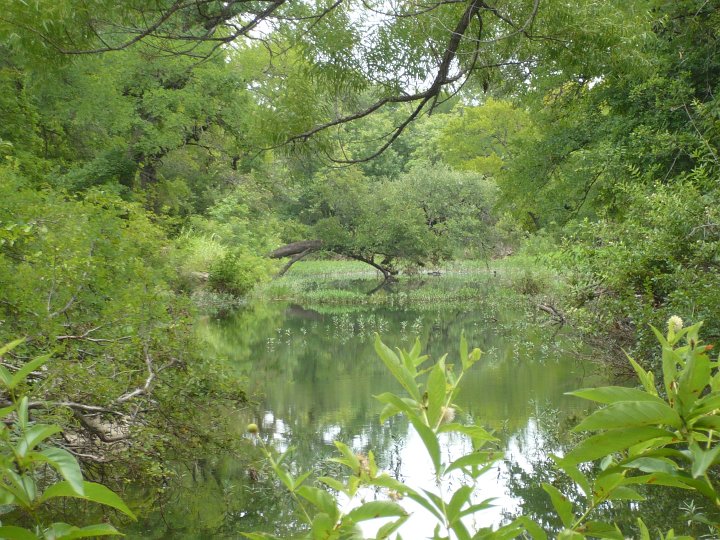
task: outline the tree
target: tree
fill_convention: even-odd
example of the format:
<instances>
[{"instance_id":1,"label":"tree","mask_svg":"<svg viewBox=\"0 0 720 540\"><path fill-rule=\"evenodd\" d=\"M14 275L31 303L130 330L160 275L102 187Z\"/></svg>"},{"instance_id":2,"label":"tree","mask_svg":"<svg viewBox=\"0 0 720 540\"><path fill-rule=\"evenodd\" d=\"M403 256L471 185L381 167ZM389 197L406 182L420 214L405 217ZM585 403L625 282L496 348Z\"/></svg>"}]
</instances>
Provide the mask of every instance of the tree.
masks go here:
<instances>
[{"instance_id":1,"label":"tree","mask_svg":"<svg viewBox=\"0 0 720 540\"><path fill-rule=\"evenodd\" d=\"M318 178L306 212L301 218L311 225L312 242L298 242L274 251L275 258L302 255L321 249L365 262L381 272L386 282L399 272L399 265L420 266L452 256L460 249L464 255L490 256L497 239L493 229L494 219L492 212L495 196L494 186L480 175L454 171L442 165L420 164L395 180L364 177L358 169L344 169L328 172Z\"/></svg>"},{"instance_id":2,"label":"tree","mask_svg":"<svg viewBox=\"0 0 720 540\"><path fill-rule=\"evenodd\" d=\"M0 38L24 66L50 59L62 62L72 57L137 49L152 57L182 56L193 60L196 66L213 57L233 58L237 51L260 46L268 52L265 68L287 59L286 65L298 62L290 78L310 80L321 89L320 118L285 131L278 138L278 144L318 139L331 128L359 120L387 107L408 106L402 119L393 125L371 153L347 159L340 155L328 155L332 161L365 161L385 151L411 122L459 90L470 77L477 74L487 82L491 70L524 63L516 54L518 41L535 38L531 30L540 2L512 2L500 9L481 0L423 3L347 2L323 0L302 3L279 0L273 2L193 0L157 0L151 3L135 1L119 4L102 0L86 3L79 0L63 0L51 10L37 4L15 3L0 18ZM278 78L265 87L279 83Z\"/></svg>"}]
</instances>

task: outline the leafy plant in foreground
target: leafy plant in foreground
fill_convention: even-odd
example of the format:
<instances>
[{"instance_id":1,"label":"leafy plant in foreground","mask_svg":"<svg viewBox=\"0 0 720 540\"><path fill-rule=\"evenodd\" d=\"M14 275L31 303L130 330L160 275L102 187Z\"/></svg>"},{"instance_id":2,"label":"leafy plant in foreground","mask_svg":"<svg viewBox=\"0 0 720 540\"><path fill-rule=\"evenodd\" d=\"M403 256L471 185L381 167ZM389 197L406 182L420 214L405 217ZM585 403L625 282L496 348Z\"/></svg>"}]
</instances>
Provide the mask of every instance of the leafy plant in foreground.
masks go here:
<instances>
[{"instance_id":1,"label":"leafy plant in foreground","mask_svg":"<svg viewBox=\"0 0 720 540\"><path fill-rule=\"evenodd\" d=\"M309 482L309 472L295 478L283 465L287 453L276 458L271 450L263 446L263 450L273 470L298 503L301 518L310 529L302 538L317 539L355 539L366 538L358 524L378 518L391 518L379 528L373 538L384 539L394 534L409 517L407 510L395 500L405 498L415 502L437 522L434 538L446 538L450 535L461 540L476 538L510 539L527 532L537 538L545 538L544 532L531 520L521 517L495 531L487 528L471 532L463 519L490 507L491 500L475 501L473 495L477 481L502 454L491 444L498 440L480 426L454 422L455 410L454 401L465 372L482 357L479 348L469 351L464 335L460 345L460 371L446 361L447 354L437 362L423 368L429 356L421 355L419 340L410 351L390 350L377 336L375 344L376 351L395 379L402 385L408 396L404 398L388 392L376 397L385 404L380 421L400 413L408 419L421 438L432 464L434 490L416 489L384 473L379 472L372 453L367 456L356 454L342 442L334 442L342 456L333 460L349 469L349 476L345 482L329 477L318 478L321 488ZM472 451L449 462L444 462L441 450L441 440L446 434L464 437L471 443ZM388 500L364 501L362 488L372 488L386 492ZM263 533L244 533L250 539L273 538ZM449 482L459 476L463 476L461 482ZM249 431L256 431L256 426L250 425ZM427 374L425 382L417 380Z\"/></svg>"},{"instance_id":2,"label":"leafy plant in foreground","mask_svg":"<svg viewBox=\"0 0 720 540\"><path fill-rule=\"evenodd\" d=\"M3 420L0 424L0 504L19 509L35 523L31 529L0 523L0 537L12 540L66 540L102 536L122 535L111 524L103 523L79 527L60 522L45 525L40 522L38 512L43 505L58 498L77 498L115 508L134 519L134 515L119 496L101 484L84 481L80 467L75 457L65 449L52 445L50 438L62 430L58 425L36 423L29 417L30 402L27 396L17 393L30 375L49 359L49 354L31 360L12 373L4 366L0 364L0 387L12 403L0 410L0 416ZM25 340L20 339L0 348L0 358ZM47 466L55 470L57 474L48 473Z\"/></svg>"},{"instance_id":3,"label":"leafy plant in foreground","mask_svg":"<svg viewBox=\"0 0 720 540\"><path fill-rule=\"evenodd\" d=\"M639 485L669 486L698 492L720 507L720 498L708 470L720 461L720 360L712 361L707 354L713 347L699 342L700 323L686 328L678 317L671 317L666 336L654 330L662 348L663 398L657 390L653 373L644 370L630 357L643 388L611 386L578 390L573 395L607 405L586 417L574 430L592 432L564 457L553 456L556 464L579 488L581 495L568 497L551 484L543 484L564 529L552 532L562 539L596 538L622 540L626 537L615 524L593 519L599 509L616 501L637 501L645 499L635 488ZM549 534L525 515L495 530L488 528L470 529L468 518L489 507L492 501L474 501L473 496L477 482L501 454L490 446L496 439L482 427L455 423L453 401L465 372L482 357L478 348L470 352L463 336L460 346L460 373L443 358L423 369L428 356L422 356L417 342L411 351L393 351L376 338L376 351L395 379L401 384L408 396L383 393L376 398L386 404L380 418L381 422L398 413L406 417L420 436L432 463L435 482L435 490L415 489L379 471L372 454L359 455L340 442L335 443L342 456L333 460L347 467L351 473L345 482L329 477L318 478L318 486L309 482L309 472L295 478L283 464L286 454L276 458L270 449L262 447L273 470L293 496L309 529L300 539L365 539L359 523L377 518L392 518L377 530L376 539L390 538L410 516L404 507L394 501L402 497L413 501L437 523L432 539L472 540L526 537L545 539ZM446 464L441 449L444 433L456 433L471 440L472 451ZM389 500L364 502L362 487L386 492ZM650 540L650 531L641 518L637 519L639 538ZM599 473L592 479L583 463L599 461ZM250 539L273 538L264 534L246 533ZM684 538L670 531L661 538ZM707 519L706 524L717 531L720 525ZM462 482L448 482L461 472ZM250 425L248 430L256 435L258 426Z\"/></svg>"}]
</instances>

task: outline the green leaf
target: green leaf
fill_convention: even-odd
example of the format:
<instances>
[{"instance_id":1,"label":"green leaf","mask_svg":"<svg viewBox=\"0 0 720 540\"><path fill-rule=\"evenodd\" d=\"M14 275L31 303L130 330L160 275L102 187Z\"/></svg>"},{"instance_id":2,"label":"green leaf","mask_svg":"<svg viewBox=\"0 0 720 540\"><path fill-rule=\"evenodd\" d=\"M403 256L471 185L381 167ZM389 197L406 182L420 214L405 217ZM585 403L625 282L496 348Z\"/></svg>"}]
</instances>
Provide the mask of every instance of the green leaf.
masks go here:
<instances>
[{"instance_id":1,"label":"green leaf","mask_svg":"<svg viewBox=\"0 0 720 540\"><path fill-rule=\"evenodd\" d=\"M636 428L613 429L600 434L589 437L576 446L565 458L569 463L579 463L599 459L611 453L626 449L636 444L655 439L666 438L670 439L674 436L668 431L652 427L640 427Z\"/></svg>"},{"instance_id":2,"label":"green leaf","mask_svg":"<svg viewBox=\"0 0 720 540\"><path fill-rule=\"evenodd\" d=\"M83 486L84 495L78 495L68 481L61 481L47 488L40 498L40 502L45 502L53 498L62 497L67 497L78 498L111 507L116 509L133 519L136 519L135 515L118 495L105 486L97 483L84 481Z\"/></svg>"},{"instance_id":3,"label":"green leaf","mask_svg":"<svg viewBox=\"0 0 720 540\"><path fill-rule=\"evenodd\" d=\"M457 469L461 469L467 467L476 467L482 465L487 465L492 463L504 455L502 452L480 451L482 452L474 452L461 457L451 463L445 470L445 474Z\"/></svg>"},{"instance_id":4,"label":"green leaf","mask_svg":"<svg viewBox=\"0 0 720 540\"><path fill-rule=\"evenodd\" d=\"M664 402L646 401L636 401L630 402L623 401L613 403L604 408L594 412L575 427L572 431L592 431L604 429L625 428L638 426L667 425L676 428L681 427L682 421L677 412Z\"/></svg>"},{"instance_id":5,"label":"green leaf","mask_svg":"<svg viewBox=\"0 0 720 540\"><path fill-rule=\"evenodd\" d=\"M473 515L479 512L495 506L492 502L496 500L495 496L482 501L479 503L471 505L467 507L460 512L458 517L464 517L468 515Z\"/></svg>"},{"instance_id":6,"label":"green leaf","mask_svg":"<svg viewBox=\"0 0 720 540\"><path fill-rule=\"evenodd\" d=\"M607 498L610 500L624 500L643 501L647 499L643 496L636 491L626 486L619 486L614 488Z\"/></svg>"},{"instance_id":7,"label":"green leaf","mask_svg":"<svg viewBox=\"0 0 720 540\"><path fill-rule=\"evenodd\" d=\"M11 540L41 540L33 532L27 529L21 527L15 526L0 526L0 538Z\"/></svg>"},{"instance_id":8,"label":"green leaf","mask_svg":"<svg viewBox=\"0 0 720 540\"><path fill-rule=\"evenodd\" d=\"M380 402L392 405L396 409L409 417L418 417L417 409L415 408L416 402L407 403L411 400L404 399L390 392L386 392L379 395L373 396Z\"/></svg>"},{"instance_id":9,"label":"green leaf","mask_svg":"<svg viewBox=\"0 0 720 540\"><path fill-rule=\"evenodd\" d=\"M597 521L588 521L585 525L583 533L595 538L618 540L624 540L625 537L616 525Z\"/></svg>"},{"instance_id":10,"label":"green leaf","mask_svg":"<svg viewBox=\"0 0 720 540\"><path fill-rule=\"evenodd\" d=\"M714 392L705 396L696 402L694 406L690 410L688 416L689 418L693 418L720 409L720 392Z\"/></svg>"},{"instance_id":11,"label":"green leaf","mask_svg":"<svg viewBox=\"0 0 720 540\"><path fill-rule=\"evenodd\" d=\"M18 346L26 341L26 337L24 337L15 340L1 347L0 348L0 357L1 357L6 353L12 350Z\"/></svg>"},{"instance_id":12,"label":"green leaf","mask_svg":"<svg viewBox=\"0 0 720 540\"><path fill-rule=\"evenodd\" d=\"M447 517L449 522L452 523L459 519L462 506L468 502L473 491L473 487L468 485L463 485L455 492L447 506L446 511Z\"/></svg>"},{"instance_id":13,"label":"green leaf","mask_svg":"<svg viewBox=\"0 0 720 540\"><path fill-rule=\"evenodd\" d=\"M406 522L410 515L406 515L386 524L380 527L375 538L377 540L386 540L390 535L396 531ZM397 538L400 539L399 535Z\"/></svg>"},{"instance_id":14,"label":"green leaf","mask_svg":"<svg viewBox=\"0 0 720 540\"><path fill-rule=\"evenodd\" d=\"M720 431L720 416L716 415L710 416L705 416L698 418L691 422L692 429L697 430L707 430Z\"/></svg>"},{"instance_id":15,"label":"green leaf","mask_svg":"<svg viewBox=\"0 0 720 540\"><path fill-rule=\"evenodd\" d=\"M677 464L671 460L663 458L642 457L630 461L621 465L624 468L633 468L647 473L662 472L670 474L673 474L678 468Z\"/></svg>"},{"instance_id":16,"label":"green leaf","mask_svg":"<svg viewBox=\"0 0 720 540\"><path fill-rule=\"evenodd\" d=\"M99 524L86 526L81 528L64 523L54 523L45 530L45 537L57 540L71 540L81 538L87 538L101 536L124 536L116 528L109 524Z\"/></svg>"},{"instance_id":17,"label":"green leaf","mask_svg":"<svg viewBox=\"0 0 720 540\"><path fill-rule=\"evenodd\" d=\"M315 540L324 540L330 537L330 533L335 525L335 523L327 513L318 513L313 518L311 527L312 529L312 538Z\"/></svg>"},{"instance_id":18,"label":"green leaf","mask_svg":"<svg viewBox=\"0 0 720 540\"><path fill-rule=\"evenodd\" d=\"M585 536L578 532L573 530L567 529L563 529L558 535L558 540L584 540Z\"/></svg>"},{"instance_id":19,"label":"green leaf","mask_svg":"<svg viewBox=\"0 0 720 540\"><path fill-rule=\"evenodd\" d=\"M579 486L585 495L589 497L591 495L592 491L589 480L587 478L577 467L575 463L570 462L563 458L553 455L551 457L560 470L564 472Z\"/></svg>"},{"instance_id":20,"label":"green leaf","mask_svg":"<svg viewBox=\"0 0 720 540\"><path fill-rule=\"evenodd\" d=\"M678 396L682 401L685 407L689 408L701 394L708 383L710 379L711 371L710 360L706 355L694 349L689 356L678 380Z\"/></svg>"},{"instance_id":21,"label":"green leaf","mask_svg":"<svg viewBox=\"0 0 720 540\"><path fill-rule=\"evenodd\" d=\"M396 354L380 340L379 335L376 335L375 344L375 349L378 355L396 380L397 380L410 395L414 399L419 402L421 399L420 392L415 381L414 375L408 370L406 366L402 364Z\"/></svg>"},{"instance_id":22,"label":"green leaf","mask_svg":"<svg viewBox=\"0 0 720 540\"><path fill-rule=\"evenodd\" d=\"M325 490L305 485L297 489L297 494L305 499L322 512L326 514L331 518L334 523L337 519L339 514L334 498Z\"/></svg>"},{"instance_id":23,"label":"green leaf","mask_svg":"<svg viewBox=\"0 0 720 540\"><path fill-rule=\"evenodd\" d=\"M440 446L435 432L422 422L419 417L414 415L409 417L409 419L422 440L427 451L433 463L435 474L439 476L441 464L440 455L441 457Z\"/></svg>"},{"instance_id":24,"label":"green leaf","mask_svg":"<svg viewBox=\"0 0 720 540\"><path fill-rule=\"evenodd\" d=\"M570 395L605 404L609 404L620 401L647 401L665 404L663 400L656 395L634 388L615 386L609 386L597 388L586 388L566 393Z\"/></svg>"},{"instance_id":25,"label":"green leaf","mask_svg":"<svg viewBox=\"0 0 720 540\"><path fill-rule=\"evenodd\" d=\"M348 446L343 443L339 441L334 441L334 444L341 453L343 457L342 459L335 458L332 460L344 464L354 471L354 472L358 472L360 468L360 462L358 457Z\"/></svg>"},{"instance_id":26,"label":"green leaf","mask_svg":"<svg viewBox=\"0 0 720 540\"><path fill-rule=\"evenodd\" d=\"M380 424L384 424L386 420L402 412L401 410L391 403L387 403L383 408L380 414L379 419Z\"/></svg>"},{"instance_id":27,"label":"green leaf","mask_svg":"<svg viewBox=\"0 0 720 540\"><path fill-rule=\"evenodd\" d=\"M633 359L626 353L625 354L637 374L640 381L643 385L647 393L657 395L657 390L655 386L654 378L654 374L650 371L646 371Z\"/></svg>"},{"instance_id":28,"label":"green leaf","mask_svg":"<svg viewBox=\"0 0 720 540\"><path fill-rule=\"evenodd\" d=\"M545 491L549 494L553 505L564 526L566 527L570 527L574 520L574 516L572 506L570 502L558 489L551 485L543 482L542 486Z\"/></svg>"},{"instance_id":29,"label":"green leaf","mask_svg":"<svg viewBox=\"0 0 720 540\"><path fill-rule=\"evenodd\" d=\"M29 400L27 396L23 396L20 401L19 405L17 409L18 420L18 424L21 429L26 429L28 425L28 421L29 417L28 414Z\"/></svg>"},{"instance_id":30,"label":"green leaf","mask_svg":"<svg viewBox=\"0 0 720 540\"><path fill-rule=\"evenodd\" d=\"M468 370L472 365L469 360L468 348L468 344L463 330L461 333L459 351L462 366L463 370Z\"/></svg>"},{"instance_id":31,"label":"green leaf","mask_svg":"<svg viewBox=\"0 0 720 540\"><path fill-rule=\"evenodd\" d=\"M408 516L408 512L398 504L390 501L369 501L351 510L346 516L354 522L360 522L379 518L398 517Z\"/></svg>"},{"instance_id":32,"label":"green leaf","mask_svg":"<svg viewBox=\"0 0 720 540\"><path fill-rule=\"evenodd\" d=\"M0 409L0 418L4 418L15 411L16 409L16 405L14 404L7 407L1 408Z\"/></svg>"},{"instance_id":33,"label":"green leaf","mask_svg":"<svg viewBox=\"0 0 720 540\"><path fill-rule=\"evenodd\" d=\"M346 485L339 481L333 478L324 476L317 479L332 489L336 490L336 491L348 494L348 489Z\"/></svg>"},{"instance_id":34,"label":"green leaf","mask_svg":"<svg viewBox=\"0 0 720 540\"><path fill-rule=\"evenodd\" d=\"M445 374L445 363L441 360L435 364L431 371L427 382L428 404L427 413L429 426L438 426L442 414L442 408L445 402L446 396L447 384Z\"/></svg>"},{"instance_id":35,"label":"green leaf","mask_svg":"<svg viewBox=\"0 0 720 540\"><path fill-rule=\"evenodd\" d=\"M10 372L4 366L0 365L0 383L5 387L9 389L12 381L12 376Z\"/></svg>"},{"instance_id":36,"label":"green leaf","mask_svg":"<svg viewBox=\"0 0 720 540\"><path fill-rule=\"evenodd\" d=\"M694 479L704 475L709 467L716 463L720 454L720 445L717 445L709 450L705 451L696 443L690 443L690 450L692 458L692 468L691 472Z\"/></svg>"},{"instance_id":37,"label":"green leaf","mask_svg":"<svg viewBox=\"0 0 720 540\"><path fill-rule=\"evenodd\" d=\"M16 451L20 456L25 457L29 451L36 447L39 444L58 432L62 431L60 426L54 425L36 424L23 433L16 447Z\"/></svg>"},{"instance_id":38,"label":"green leaf","mask_svg":"<svg viewBox=\"0 0 720 540\"><path fill-rule=\"evenodd\" d=\"M649 531L643 520L641 518L637 518L638 527L640 531L640 540L650 540L650 536Z\"/></svg>"},{"instance_id":39,"label":"green leaf","mask_svg":"<svg viewBox=\"0 0 720 540\"><path fill-rule=\"evenodd\" d=\"M544 530L536 523L526 516L520 516L512 522L506 527L512 527L527 531L534 540L547 540L547 536Z\"/></svg>"},{"instance_id":40,"label":"green leaf","mask_svg":"<svg viewBox=\"0 0 720 540\"><path fill-rule=\"evenodd\" d=\"M422 506L440 520L443 521L444 517L437 507L429 500L405 484L392 478L388 474L384 474L371 480L372 485L388 489L393 490L407 497Z\"/></svg>"},{"instance_id":41,"label":"green leaf","mask_svg":"<svg viewBox=\"0 0 720 540\"><path fill-rule=\"evenodd\" d=\"M64 449L52 447L44 449L40 452L30 453L31 456L40 461L46 462L55 468L69 483L80 497L84 495L83 488L83 476L79 464L74 456Z\"/></svg>"},{"instance_id":42,"label":"green leaf","mask_svg":"<svg viewBox=\"0 0 720 540\"><path fill-rule=\"evenodd\" d=\"M10 383L8 386L9 389L13 389L25 380L28 375L47 362L47 361L52 355L48 354L36 358L25 364L12 376Z\"/></svg>"}]
</instances>

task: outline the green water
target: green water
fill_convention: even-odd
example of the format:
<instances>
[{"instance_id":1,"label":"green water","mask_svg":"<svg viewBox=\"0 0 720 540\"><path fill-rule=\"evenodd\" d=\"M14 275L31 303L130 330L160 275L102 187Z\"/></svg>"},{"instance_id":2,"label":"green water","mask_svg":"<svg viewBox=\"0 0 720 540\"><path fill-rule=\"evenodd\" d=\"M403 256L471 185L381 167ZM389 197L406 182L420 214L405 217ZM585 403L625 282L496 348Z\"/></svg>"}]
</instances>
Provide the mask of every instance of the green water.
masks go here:
<instances>
[{"instance_id":1,"label":"green water","mask_svg":"<svg viewBox=\"0 0 720 540\"><path fill-rule=\"evenodd\" d=\"M373 450L381 468L414 485L427 484L429 463L417 435L398 417L380 426L378 416L381 406L371 396L386 391L399 391L374 353L373 338L376 331L390 347L411 347L416 338L434 359L449 351L451 362L463 329L470 344L486 352L464 381L458 401L461 415L495 431L506 450L506 457L481 480L479 498L496 497L496 507L477 516L479 525L496 524L521 511L543 518L549 511L549 502L538 484L552 476L548 456L567 443L568 428L587 412L587 403L563 394L569 390L608 383L607 375L588 350L549 323L547 316L536 312L525 300L510 296L492 295L481 301L462 306L391 309L387 307L308 309L296 305L266 304L254 305L222 321L206 321L201 329L212 351L226 359L255 400L237 419L238 425L258 423L263 440L281 450L294 447L292 462L295 471L313 470L319 474L339 471L326 459L336 455L332 440L342 440L358 452ZM287 496L261 464L226 456L210 456L204 461L178 466L179 479L159 498L148 497L150 507L144 519L127 531L131 538L238 538L241 531L272 531L286 536L298 528ZM404 538L425 538L429 524L417 518L404 527ZM446 456L467 450L463 440L446 440Z\"/></svg>"}]
</instances>

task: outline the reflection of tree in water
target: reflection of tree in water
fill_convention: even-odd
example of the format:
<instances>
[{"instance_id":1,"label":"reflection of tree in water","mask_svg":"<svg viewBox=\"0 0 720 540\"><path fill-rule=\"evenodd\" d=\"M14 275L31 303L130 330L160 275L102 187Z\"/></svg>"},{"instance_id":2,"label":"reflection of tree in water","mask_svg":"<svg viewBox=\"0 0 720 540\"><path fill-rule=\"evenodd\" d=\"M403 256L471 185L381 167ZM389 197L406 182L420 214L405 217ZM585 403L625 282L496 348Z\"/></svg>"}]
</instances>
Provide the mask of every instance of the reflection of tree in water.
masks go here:
<instances>
[{"instance_id":1,"label":"reflection of tree in water","mask_svg":"<svg viewBox=\"0 0 720 540\"><path fill-rule=\"evenodd\" d=\"M490 294L478 304L405 310L373 307L313 309L276 304L249 306L230 319L209 322L203 329L209 353L228 359L228 368L235 369L254 402L240 423L257 422L262 439L282 451L292 444L294 452L287 462L295 473L311 470L317 475L342 475L342 469L327 459L338 456L332 440L341 440L358 452L374 451L380 468L400 476L408 425L404 418L394 418L381 426L377 419L382 406L371 396L387 391L400 392L376 355L373 345L373 334L378 331L389 346L411 347L417 335L425 351L434 359L447 352L452 363L463 330L470 344L488 352L467 378L458 399L464 413L497 431L503 441L511 441L543 408L570 409L574 406L562 392L580 387L583 375L564 350L568 344L563 336L556 338L534 320L525 307ZM274 531L284 537L298 525L287 495L260 460L247 455L241 459L220 456L195 465L195 469L181 469L179 480L143 526L150 538L235 538L240 531Z\"/></svg>"},{"instance_id":2,"label":"reflection of tree in water","mask_svg":"<svg viewBox=\"0 0 720 540\"><path fill-rule=\"evenodd\" d=\"M515 510L503 512L504 520L509 522L520 515L529 516L554 536L562 529L562 525L553 508L549 496L542 488L542 483L549 483L555 486L574 503L576 510L582 509L583 499L575 485L565 474L558 470L549 455L553 453L560 455L568 452L573 445L572 440L578 440L578 435L568 432L577 422L574 416L545 415L538 418L537 427L543 442L542 451L525 453L521 458L511 456L505 463L505 480L509 494L516 500ZM674 529L676 534L686 534L698 538L708 534L708 527L700 523L688 524L687 505L702 509L707 515L712 507L712 503L684 490L659 486L634 486L645 497L646 501L614 501L600 506L591 517L592 519L617 524L626 537L638 537L637 518L641 517L648 526L652 536ZM592 469L587 468L583 470L592 477ZM533 444L526 444L524 448L531 448ZM708 538L717 538L713 534Z\"/></svg>"}]
</instances>

